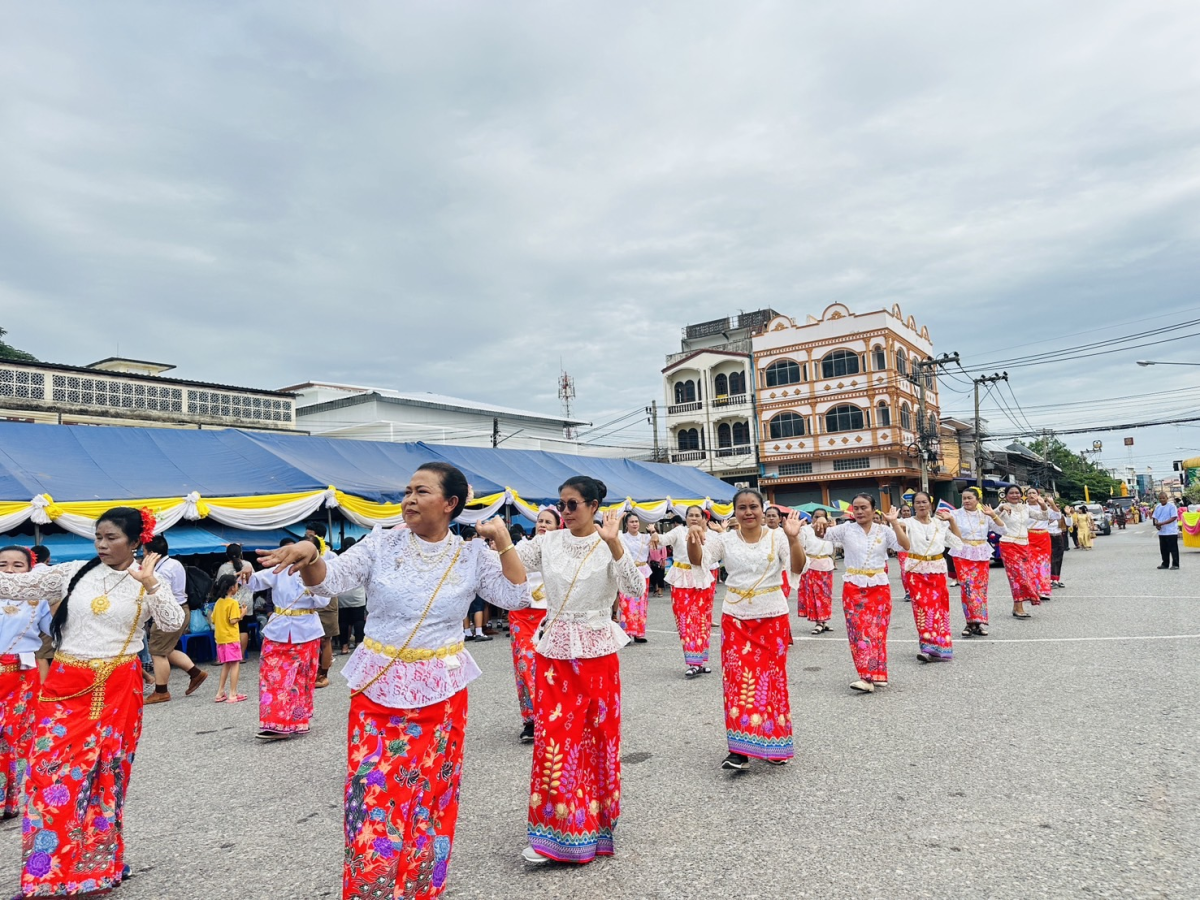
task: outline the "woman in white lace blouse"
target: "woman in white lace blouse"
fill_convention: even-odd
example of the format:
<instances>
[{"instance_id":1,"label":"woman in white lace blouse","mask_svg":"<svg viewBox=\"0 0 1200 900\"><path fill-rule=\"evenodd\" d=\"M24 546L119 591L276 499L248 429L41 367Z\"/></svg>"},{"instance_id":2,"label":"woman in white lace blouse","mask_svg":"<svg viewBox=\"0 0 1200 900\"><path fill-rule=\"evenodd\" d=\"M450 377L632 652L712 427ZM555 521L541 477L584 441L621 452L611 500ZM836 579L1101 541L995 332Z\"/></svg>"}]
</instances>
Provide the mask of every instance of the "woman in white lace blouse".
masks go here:
<instances>
[{"instance_id":1,"label":"woman in white lace blouse","mask_svg":"<svg viewBox=\"0 0 1200 900\"><path fill-rule=\"evenodd\" d=\"M635 594L629 594L622 591L619 596L620 624L635 643L647 643L646 632L650 570L649 560L652 538L650 534L642 532L640 520L636 512L631 511L623 518L620 538L627 553L631 555L644 579L643 589Z\"/></svg>"},{"instance_id":2,"label":"woman in white lace blouse","mask_svg":"<svg viewBox=\"0 0 1200 900\"><path fill-rule=\"evenodd\" d=\"M134 553L154 535L155 520L150 511L119 507L108 510L96 521L96 558L39 568L27 573L0 573L0 596L27 601L45 600L58 605L50 625L59 647L41 690L24 802L22 896L65 896L109 890L129 874L124 862L123 807L134 755L140 735L143 701L139 656L146 622L152 615L164 631L181 627L185 613L169 584L156 578L157 554L147 554L139 566Z\"/></svg>"},{"instance_id":3,"label":"woman in white lace blouse","mask_svg":"<svg viewBox=\"0 0 1200 900\"><path fill-rule=\"evenodd\" d=\"M502 520L478 524L477 533L494 541L499 553L489 550L486 540L464 541L448 529L468 501L469 488L461 470L441 462L423 464L408 481L402 506L406 529L384 530L378 527L341 557L322 559L316 546L305 541L261 556L265 566L295 566L313 594L327 597L365 586L368 612L364 638L343 669L351 690L344 830L346 843L343 900L398 896L428 898L443 894L456 825L467 712L467 685L482 673L463 643L461 622L476 594L504 609L522 608L531 602L524 569Z\"/></svg>"},{"instance_id":4,"label":"woman in white lace blouse","mask_svg":"<svg viewBox=\"0 0 1200 900\"><path fill-rule=\"evenodd\" d=\"M611 609L618 593L636 595L646 583L619 536L620 513L607 513L598 529L594 520L607 489L601 481L585 476L574 476L560 487L559 507L564 529L543 534L518 546L517 553L528 568L541 573L549 606L536 647L534 710L535 730L528 823L529 846L522 853L529 863L560 862L588 863L598 855L612 855L621 790L620 763L620 673L617 652L630 638L611 618Z\"/></svg>"},{"instance_id":5,"label":"woman in white lace blouse","mask_svg":"<svg viewBox=\"0 0 1200 900\"><path fill-rule=\"evenodd\" d=\"M728 754L721 767L736 770L746 769L752 756L780 766L794 755L786 665L787 651L792 642L787 600L783 592L783 571L791 571L797 581L807 558L799 539L800 519L798 512L791 512L778 530L765 527L763 496L756 491L743 488L734 495L733 506L739 530L728 532L710 532L700 526L691 526L688 541L689 561L693 564L723 565L726 571L726 587L721 624L723 681Z\"/></svg>"}]
</instances>

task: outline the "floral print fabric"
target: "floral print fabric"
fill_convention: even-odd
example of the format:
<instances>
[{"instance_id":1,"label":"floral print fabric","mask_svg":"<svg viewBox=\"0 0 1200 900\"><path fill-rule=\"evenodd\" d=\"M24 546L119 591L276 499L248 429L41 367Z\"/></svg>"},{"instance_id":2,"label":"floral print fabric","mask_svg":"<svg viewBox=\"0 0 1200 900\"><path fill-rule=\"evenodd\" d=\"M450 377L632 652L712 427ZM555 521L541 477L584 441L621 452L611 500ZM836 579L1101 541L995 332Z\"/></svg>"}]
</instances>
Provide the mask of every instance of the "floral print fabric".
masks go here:
<instances>
[{"instance_id":1,"label":"floral print fabric","mask_svg":"<svg viewBox=\"0 0 1200 900\"><path fill-rule=\"evenodd\" d=\"M528 723L534 720L533 696L535 659L534 638L537 629L546 614L546 608L528 608L509 612L508 617L519 708L523 722Z\"/></svg>"},{"instance_id":2,"label":"floral print fabric","mask_svg":"<svg viewBox=\"0 0 1200 900\"><path fill-rule=\"evenodd\" d=\"M343 900L376 900L381 897L420 900L441 896L445 889L458 812L468 691L462 690L443 702L412 709L398 709L380 705L363 694L352 695L348 731L348 765L345 795Z\"/></svg>"},{"instance_id":3,"label":"floral print fabric","mask_svg":"<svg viewBox=\"0 0 1200 900\"><path fill-rule=\"evenodd\" d=\"M35 703L34 693L39 681L38 670L34 668L0 674L0 814L7 818L17 815L33 736ZM17 666L20 660L17 656L0 656L0 665Z\"/></svg>"},{"instance_id":4,"label":"floral print fabric","mask_svg":"<svg viewBox=\"0 0 1200 900\"><path fill-rule=\"evenodd\" d=\"M909 577L912 594L912 609L919 640L920 652L945 660L952 659L952 645L950 631L949 595L946 575L942 573L911 573Z\"/></svg>"},{"instance_id":5,"label":"floral print fabric","mask_svg":"<svg viewBox=\"0 0 1200 900\"><path fill-rule=\"evenodd\" d=\"M788 648L792 641L788 615L761 619L741 619L725 614L722 618L722 662L727 740L730 751L761 759L790 759L794 755L786 665Z\"/></svg>"},{"instance_id":6,"label":"floral print fabric","mask_svg":"<svg viewBox=\"0 0 1200 900\"><path fill-rule=\"evenodd\" d=\"M799 589L801 616L806 616L811 621L825 623L832 617L833 572L809 569L805 571L801 577Z\"/></svg>"},{"instance_id":7,"label":"floral print fabric","mask_svg":"<svg viewBox=\"0 0 1200 900\"><path fill-rule=\"evenodd\" d=\"M884 682L888 681L887 664L887 635L892 608L891 594L889 585L876 585L862 587L843 581L842 598L848 638L853 660L859 677L865 681Z\"/></svg>"},{"instance_id":8,"label":"floral print fabric","mask_svg":"<svg viewBox=\"0 0 1200 900\"><path fill-rule=\"evenodd\" d=\"M264 730L287 734L307 732L313 715L313 698L318 662L320 639L297 644L277 642L264 638L261 651L259 680L260 698L260 727Z\"/></svg>"},{"instance_id":9,"label":"floral print fabric","mask_svg":"<svg viewBox=\"0 0 1200 900\"><path fill-rule=\"evenodd\" d=\"M645 637L648 606L648 592L649 580L647 577L642 594L636 597L622 593L619 594L620 625L630 637Z\"/></svg>"},{"instance_id":10,"label":"floral print fabric","mask_svg":"<svg viewBox=\"0 0 1200 900\"><path fill-rule=\"evenodd\" d=\"M990 576L990 561L979 561L956 557L955 562L956 575L960 585L962 605L965 618L968 623L988 624L988 592Z\"/></svg>"},{"instance_id":11,"label":"floral print fabric","mask_svg":"<svg viewBox=\"0 0 1200 900\"><path fill-rule=\"evenodd\" d=\"M673 586L671 592L673 610L685 657L685 666L704 666L708 664L712 624L712 610L714 599L714 588L710 587L701 589L692 589Z\"/></svg>"},{"instance_id":12,"label":"floral print fabric","mask_svg":"<svg viewBox=\"0 0 1200 900\"><path fill-rule=\"evenodd\" d=\"M1052 542L1048 530L1030 529L1028 537L1029 562L1033 580L1033 589L1038 597L1048 597L1051 593L1051 560Z\"/></svg>"},{"instance_id":13,"label":"floral print fabric","mask_svg":"<svg viewBox=\"0 0 1200 900\"><path fill-rule=\"evenodd\" d=\"M1014 603L1025 601L1040 602L1034 582L1034 575L1031 565L1029 545L1002 541L1000 545L1000 551L1006 575L1008 579Z\"/></svg>"},{"instance_id":14,"label":"floral print fabric","mask_svg":"<svg viewBox=\"0 0 1200 900\"><path fill-rule=\"evenodd\" d=\"M118 667L104 683L104 704L98 719L91 718L93 670L54 661L44 684L42 697L80 696L62 700L40 700L35 711L36 724L26 784L26 800L22 822L23 869L20 886L24 897L65 896L115 887L122 879L124 860L122 814L136 747L140 738L143 697L140 665L135 659Z\"/></svg>"},{"instance_id":15,"label":"floral print fabric","mask_svg":"<svg viewBox=\"0 0 1200 900\"><path fill-rule=\"evenodd\" d=\"M597 658L570 660L552 659L539 655L536 662L535 731L527 830L530 846L542 855L561 862L587 863L596 857L614 854L613 833L619 816L621 788L620 737L621 702L619 661L616 653Z\"/></svg>"}]
</instances>

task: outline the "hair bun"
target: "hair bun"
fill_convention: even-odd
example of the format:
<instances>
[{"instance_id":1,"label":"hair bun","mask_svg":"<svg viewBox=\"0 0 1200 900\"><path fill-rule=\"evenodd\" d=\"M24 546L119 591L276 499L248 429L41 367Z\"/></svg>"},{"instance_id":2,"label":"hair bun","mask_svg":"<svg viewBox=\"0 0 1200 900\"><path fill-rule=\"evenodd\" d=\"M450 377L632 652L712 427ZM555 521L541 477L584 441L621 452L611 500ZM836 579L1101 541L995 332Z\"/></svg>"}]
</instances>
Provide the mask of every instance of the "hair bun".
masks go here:
<instances>
[{"instance_id":1,"label":"hair bun","mask_svg":"<svg viewBox=\"0 0 1200 900\"><path fill-rule=\"evenodd\" d=\"M603 502L608 493L607 487L603 481L593 478L601 504Z\"/></svg>"}]
</instances>

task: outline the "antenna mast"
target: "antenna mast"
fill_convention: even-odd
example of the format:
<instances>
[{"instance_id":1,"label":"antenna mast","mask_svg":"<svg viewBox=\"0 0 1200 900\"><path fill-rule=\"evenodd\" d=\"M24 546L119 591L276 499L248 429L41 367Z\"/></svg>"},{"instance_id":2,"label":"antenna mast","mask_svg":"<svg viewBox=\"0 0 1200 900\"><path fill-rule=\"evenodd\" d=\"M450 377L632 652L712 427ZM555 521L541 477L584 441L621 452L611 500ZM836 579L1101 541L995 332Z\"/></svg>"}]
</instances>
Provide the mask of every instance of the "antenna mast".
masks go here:
<instances>
[{"instance_id":1,"label":"antenna mast","mask_svg":"<svg viewBox=\"0 0 1200 900\"><path fill-rule=\"evenodd\" d=\"M573 378L564 371L560 371L558 386L558 396L562 405L562 412L564 420L570 420L572 415L571 408L571 401L575 399L576 395ZM564 423L563 436L569 440L574 440L576 436L574 426Z\"/></svg>"}]
</instances>

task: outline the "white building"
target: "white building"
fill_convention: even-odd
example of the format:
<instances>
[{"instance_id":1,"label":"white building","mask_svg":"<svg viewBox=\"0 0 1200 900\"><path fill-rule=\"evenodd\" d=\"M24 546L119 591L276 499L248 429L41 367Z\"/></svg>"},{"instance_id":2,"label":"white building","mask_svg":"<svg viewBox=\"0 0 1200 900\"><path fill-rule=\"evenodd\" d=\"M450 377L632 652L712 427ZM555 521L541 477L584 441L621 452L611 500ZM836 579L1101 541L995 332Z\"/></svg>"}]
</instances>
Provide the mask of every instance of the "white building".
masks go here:
<instances>
[{"instance_id":1,"label":"white building","mask_svg":"<svg viewBox=\"0 0 1200 900\"><path fill-rule=\"evenodd\" d=\"M590 424L582 421L429 393L407 393L381 388L322 382L307 382L282 389L295 394L297 427L324 437L393 442L422 442L471 446L501 446L512 449L542 450L563 453L587 452L579 443L566 437L567 430Z\"/></svg>"}]
</instances>

